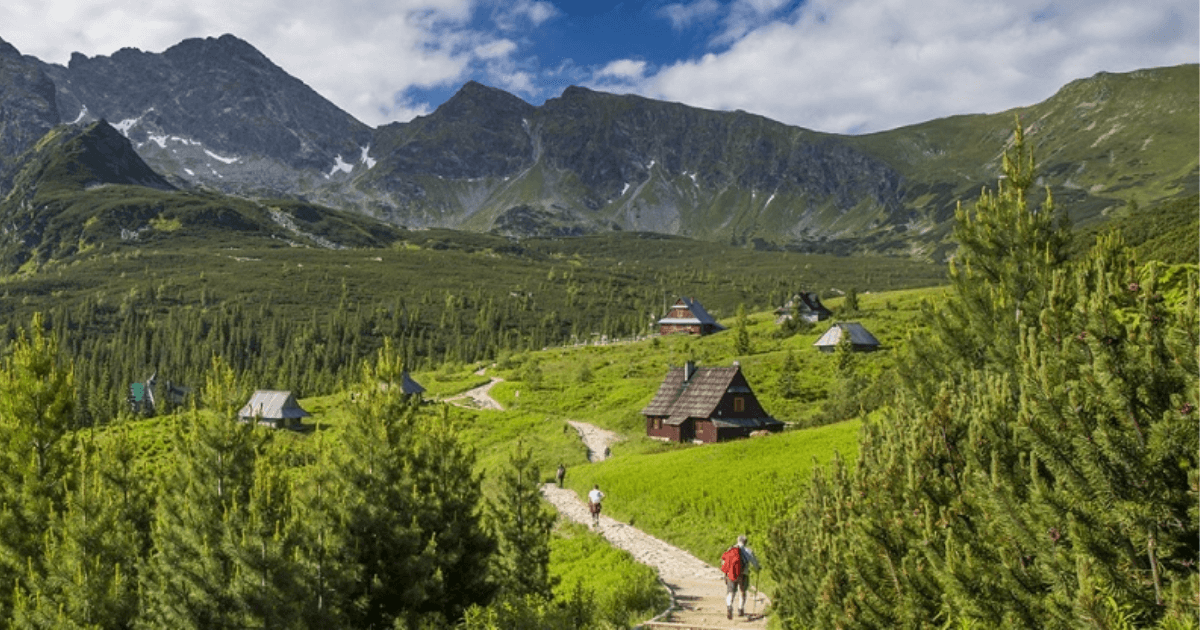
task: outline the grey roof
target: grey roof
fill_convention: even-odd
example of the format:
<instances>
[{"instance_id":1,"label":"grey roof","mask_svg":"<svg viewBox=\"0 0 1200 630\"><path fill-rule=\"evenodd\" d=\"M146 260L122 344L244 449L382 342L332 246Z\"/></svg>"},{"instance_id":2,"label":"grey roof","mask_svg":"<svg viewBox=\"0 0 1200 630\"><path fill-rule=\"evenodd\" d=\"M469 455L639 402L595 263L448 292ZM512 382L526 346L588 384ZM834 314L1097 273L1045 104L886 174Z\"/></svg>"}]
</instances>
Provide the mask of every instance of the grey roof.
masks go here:
<instances>
[{"instance_id":1,"label":"grey roof","mask_svg":"<svg viewBox=\"0 0 1200 630\"><path fill-rule=\"evenodd\" d=\"M709 324L720 329L724 329L704 308L699 301L689 297L680 297L674 305L672 305L668 311L678 308L684 308L691 312L693 317L689 318L673 318L665 317L659 320L658 324Z\"/></svg>"},{"instance_id":2,"label":"grey roof","mask_svg":"<svg viewBox=\"0 0 1200 630\"><path fill-rule=\"evenodd\" d=\"M402 394L409 395L424 393L426 391L424 387L411 378L407 370L402 373Z\"/></svg>"},{"instance_id":3,"label":"grey roof","mask_svg":"<svg viewBox=\"0 0 1200 630\"><path fill-rule=\"evenodd\" d=\"M880 342L858 322L845 322L843 323L836 323L819 338L813 345L819 347L835 347L841 340L843 332L849 333L852 345L861 346L879 346Z\"/></svg>"},{"instance_id":4,"label":"grey roof","mask_svg":"<svg viewBox=\"0 0 1200 630\"><path fill-rule=\"evenodd\" d=\"M300 407L290 391L270 390L259 390L254 393L249 401L238 413L239 417L248 419L259 418L267 420L304 418L312 415Z\"/></svg>"},{"instance_id":5,"label":"grey roof","mask_svg":"<svg viewBox=\"0 0 1200 630\"><path fill-rule=\"evenodd\" d=\"M789 314L793 312L802 313L816 313L822 317L826 317L833 313L822 304L817 293L813 292L803 292L796 294L781 307L776 309L775 313Z\"/></svg>"}]
</instances>

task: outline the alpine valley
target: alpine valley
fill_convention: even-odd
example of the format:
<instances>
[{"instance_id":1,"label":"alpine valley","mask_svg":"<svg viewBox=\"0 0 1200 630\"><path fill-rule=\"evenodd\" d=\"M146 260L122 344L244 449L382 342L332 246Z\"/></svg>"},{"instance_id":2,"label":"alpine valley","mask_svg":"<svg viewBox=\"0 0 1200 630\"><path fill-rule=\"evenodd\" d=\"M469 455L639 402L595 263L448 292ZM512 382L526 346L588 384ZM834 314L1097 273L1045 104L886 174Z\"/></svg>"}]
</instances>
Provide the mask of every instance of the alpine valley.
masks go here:
<instances>
[{"instance_id":1,"label":"alpine valley","mask_svg":"<svg viewBox=\"0 0 1200 630\"><path fill-rule=\"evenodd\" d=\"M0 39L0 194L7 264L20 264L49 238L58 219L46 211L87 213L76 202L54 205L38 197L65 150L86 158L82 170L74 157L63 166L84 190L103 184L133 185L197 196L230 196L295 234L294 216L270 215L260 201L280 198L307 208L338 208L340 224L368 226L364 216L401 228L449 228L515 237L557 237L616 231L653 232L727 244L816 253L873 253L941 261L952 246L947 239L958 201L971 201L1000 175L1000 153L1018 118L1035 148L1044 184L1077 226L1093 226L1196 194L1198 178L1198 68L1193 65L1097 75L1070 83L1045 102L1004 112L953 117L869 135L836 135L790 126L746 112L722 112L574 87L537 107L503 91L472 82L429 115L372 129L337 107L238 38L188 39L159 54L125 48L106 58L75 54L65 67L26 56ZM171 192L152 209L125 215L109 228L136 232L180 196Z\"/></svg>"}]
</instances>

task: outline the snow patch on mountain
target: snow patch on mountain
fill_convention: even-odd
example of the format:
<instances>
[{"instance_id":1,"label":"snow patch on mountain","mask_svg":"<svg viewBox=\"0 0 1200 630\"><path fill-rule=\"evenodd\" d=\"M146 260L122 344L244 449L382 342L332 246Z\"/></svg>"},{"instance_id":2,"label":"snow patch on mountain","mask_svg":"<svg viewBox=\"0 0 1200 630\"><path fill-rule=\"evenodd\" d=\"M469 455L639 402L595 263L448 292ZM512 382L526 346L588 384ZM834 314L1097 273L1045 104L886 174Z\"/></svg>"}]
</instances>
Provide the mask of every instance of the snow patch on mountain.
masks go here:
<instances>
[{"instance_id":1,"label":"snow patch on mountain","mask_svg":"<svg viewBox=\"0 0 1200 630\"><path fill-rule=\"evenodd\" d=\"M360 162L365 165L369 170L375 166L376 160L369 155L370 145L365 146L367 147L361 147L361 153Z\"/></svg>"},{"instance_id":2,"label":"snow patch on mountain","mask_svg":"<svg viewBox=\"0 0 1200 630\"><path fill-rule=\"evenodd\" d=\"M222 156L215 153L208 149L204 149L205 154L214 159L227 164L232 164L238 161L240 159L236 157L231 158Z\"/></svg>"},{"instance_id":3,"label":"snow patch on mountain","mask_svg":"<svg viewBox=\"0 0 1200 630\"><path fill-rule=\"evenodd\" d=\"M340 171L346 173L351 173L353 169L353 165L345 162L339 153L336 157L335 164L326 176L327 179Z\"/></svg>"},{"instance_id":4,"label":"snow patch on mountain","mask_svg":"<svg viewBox=\"0 0 1200 630\"><path fill-rule=\"evenodd\" d=\"M123 135L128 137L130 129L140 121L140 117L136 118L125 119L112 126Z\"/></svg>"},{"instance_id":5,"label":"snow patch on mountain","mask_svg":"<svg viewBox=\"0 0 1200 630\"><path fill-rule=\"evenodd\" d=\"M86 118L88 114L88 110L86 105L83 105L76 119L71 124L78 124L82 122Z\"/></svg>"}]
</instances>

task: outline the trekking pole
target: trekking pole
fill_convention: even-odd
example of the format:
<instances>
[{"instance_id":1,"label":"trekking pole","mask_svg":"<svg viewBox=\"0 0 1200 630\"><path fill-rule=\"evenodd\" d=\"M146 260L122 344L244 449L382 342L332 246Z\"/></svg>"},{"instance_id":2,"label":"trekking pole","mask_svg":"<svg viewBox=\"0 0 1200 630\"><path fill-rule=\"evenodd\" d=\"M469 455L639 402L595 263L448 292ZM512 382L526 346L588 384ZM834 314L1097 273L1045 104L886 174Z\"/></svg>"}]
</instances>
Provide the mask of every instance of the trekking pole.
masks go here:
<instances>
[{"instance_id":1,"label":"trekking pole","mask_svg":"<svg viewBox=\"0 0 1200 630\"><path fill-rule=\"evenodd\" d=\"M761 570L755 572L754 587L755 595L754 600L754 604L752 610L752 618L756 616L757 607L757 603L759 596L759 591L757 586L759 579L759 575L761 572Z\"/></svg>"}]
</instances>

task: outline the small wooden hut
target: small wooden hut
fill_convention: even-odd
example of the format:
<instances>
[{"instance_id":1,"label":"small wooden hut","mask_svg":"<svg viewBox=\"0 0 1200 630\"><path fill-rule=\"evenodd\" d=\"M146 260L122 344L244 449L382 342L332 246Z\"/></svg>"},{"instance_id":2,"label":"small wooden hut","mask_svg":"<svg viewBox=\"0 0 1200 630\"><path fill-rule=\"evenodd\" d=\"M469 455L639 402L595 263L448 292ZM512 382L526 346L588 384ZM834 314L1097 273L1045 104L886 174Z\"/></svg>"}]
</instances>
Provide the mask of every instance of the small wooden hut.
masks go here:
<instances>
[{"instance_id":1,"label":"small wooden hut","mask_svg":"<svg viewBox=\"0 0 1200 630\"><path fill-rule=\"evenodd\" d=\"M849 336L853 350L859 352L867 352L877 350L881 345L877 338L858 322L842 322L836 323L813 344L823 352L833 353L845 334Z\"/></svg>"},{"instance_id":2,"label":"small wooden hut","mask_svg":"<svg viewBox=\"0 0 1200 630\"><path fill-rule=\"evenodd\" d=\"M662 335L683 332L702 336L725 330L726 328L717 322L712 317L697 300L687 297L680 297L677 301L669 310L665 317L658 321L659 331Z\"/></svg>"},{"instance_id":3,"label":"small wooden hut","mask_svg":"<svg viewBox=\"0 0 1200 630\"><path fill-rule=\"evenodd\" d=\"M775 310L777 325L793 319L813 323L825 320L832 316L832 312L822 304L816 292L802 292L796 294L782 306Z\"/></svg>"},{"instance_id":4,"label":"small wooden hut","mask_svg":"<svg viewBox=\"0 0 1200 630\"><path fill-rule=\"evenodd\" d=\"M254 421L277 428L287 428L296 429L300 428L302 418L309 417L311 414L299 406L295 398L290 391L268 390L259 390L254 393L248 403L241 408L238 415L242 421Z\"/></svg>"},{"instance_id":5,"label":"small wooden hut","mask_svg":"<svg viewBox=\"0 0 1200 630\"><path fill-rule=\"evenodd\" d=\"M641 411L646 419L647 436L668 441L712 443L745 437L756 431L778 432L784 428L783 423L769 416L759 402L737 363L730 367L697 367L692 361L683 366L670 368L654 399Z\"/></svg>"}]
</instances>

